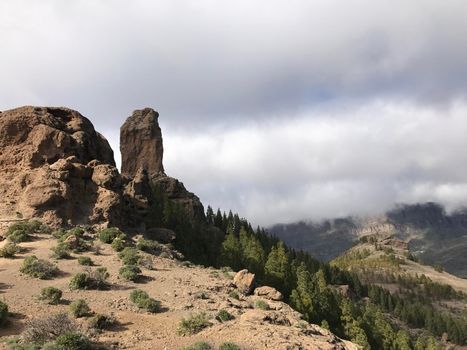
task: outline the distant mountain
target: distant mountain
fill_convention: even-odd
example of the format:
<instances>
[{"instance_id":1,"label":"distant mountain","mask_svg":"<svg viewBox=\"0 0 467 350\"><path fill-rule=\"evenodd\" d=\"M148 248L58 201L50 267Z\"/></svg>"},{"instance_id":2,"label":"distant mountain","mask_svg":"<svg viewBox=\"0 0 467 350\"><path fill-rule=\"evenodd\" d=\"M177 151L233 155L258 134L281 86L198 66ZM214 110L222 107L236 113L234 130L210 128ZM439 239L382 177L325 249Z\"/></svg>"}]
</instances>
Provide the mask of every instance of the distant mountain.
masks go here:
<instances>
[{"instance_id":1,"label":"distant mountain","mask_svg":"<svg viewBox=\"0 0 467 350\"><path fill-rule=\"evenodd\" d=\"M400 205L380 216L365 218L346 218L327 220L319 223L311 222L301 222L289 224L278 224L271 227L270 232L296 249L301 249L309 252L317 258L323 261L329 261L342 254L364 237L374 236L381 240L396 242L407 244L408 251L424 263L436 266L440 266L449 272L460 277L467 278L467 210L465 209L448 214L440 204L429 202L428 203L409 205Z\"/></svg>"}]
</instances>

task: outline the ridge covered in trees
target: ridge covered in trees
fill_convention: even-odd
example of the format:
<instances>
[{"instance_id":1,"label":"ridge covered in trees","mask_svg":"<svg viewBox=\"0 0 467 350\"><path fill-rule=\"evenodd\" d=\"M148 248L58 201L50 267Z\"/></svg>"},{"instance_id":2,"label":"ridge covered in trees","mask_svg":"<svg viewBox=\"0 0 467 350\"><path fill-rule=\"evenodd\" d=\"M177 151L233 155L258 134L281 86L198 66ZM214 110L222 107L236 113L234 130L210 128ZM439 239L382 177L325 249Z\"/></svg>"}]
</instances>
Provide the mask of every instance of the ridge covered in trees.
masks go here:
<instances>
[{"instance_id":1,"label":"ridge covered in trees","mask_svg":"<svg viewBox=\"0 0 467 350\"><path fill-rule=\"evenodd\" d=\"M467 314L457 314L446 312L437 312L429 297L423 297L423 293L414 288L412 294L392 293L374 284L363 284L357 275L327 263L321 263L307 253L291 249L278 239L270 235L261 227L254 229L248 221L231 212L227 213L207 207L205 221L196 221L189 218L180 205L168 200L161 190L154 186L151 211L147 219L147 225L154 227L158 226L170 228L178 234L174 246L193 262L201 265L219 267L228 266L237 271L245 268L256 274L259 284L273 286L284 295L287 303L304 315L306 321L319 324L341 337L353 341L366 349L391 350L428 350L441 349L441 345L435 337L442 338L458 344L465 344L467 340ZM352 298L340 294L337 286L347 285ZM432 295L441 298L452 292L432 292L438 288L431 286Z\"/></svg>"}]
</instances>

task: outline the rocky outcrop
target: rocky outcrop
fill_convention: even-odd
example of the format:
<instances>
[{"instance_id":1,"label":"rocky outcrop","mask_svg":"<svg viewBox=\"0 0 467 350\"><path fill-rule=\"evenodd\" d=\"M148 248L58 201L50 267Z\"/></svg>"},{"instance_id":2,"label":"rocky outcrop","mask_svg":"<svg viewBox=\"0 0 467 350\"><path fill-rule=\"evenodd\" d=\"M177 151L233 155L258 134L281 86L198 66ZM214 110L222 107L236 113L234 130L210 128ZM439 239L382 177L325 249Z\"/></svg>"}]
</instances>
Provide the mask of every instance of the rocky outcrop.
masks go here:
<instances>
[{"instance_id":1,"label":"rocky outcrop","mask_svg":"<svg viewBox=\"0 0 467 350\"><path fill-rule=\"evenodd\" d=\"M141 110L135 110L131 116L130 115L120 129L120 147L122 158L122 174L131 178L134 178L140 169L144 169L151 178L164 174L163 161L163 149L162 134L158 122L159 113L150 108L146 108Z\"/></svg>"},{"instance_id":2,"label":"rocky outcrop","mask_svg":"<svg viewBox=\"0 0 467 350\"><path fill-rule=\"evenodd\" d=\"M176 179L165 175L162 175L152 179L152 183L157 186L163 191L169 200L181 206L189 217L196 220L204 220L205 215L204 212L204 208L199 198L193 193L188 191L183 184L183 183Z\"/></svg>"},{"instance_id":3,"label":"rocky outcrop","mask_svg":"<svg viewBox=\"0 0 467 350\"><path fill-rule=\"evenodd\" d=\"M174 178L168 176L164 173L163 160L163 147L162 134L158 122L158 118L159 114L151 108L147 108L140 110L135 110L122 126L120 130L120 148L122 156L122 174L132 179L141 178L140 174L143 172L148 175L146 185L139 181L140 187L152 185L159 187L168 199L180 205L191 219L198 220L204 220L204 208L201 202L197 196L187 190L181 182ZM144 202L150 196L142 194L139 198L145 197ZM144 210L144 206L139 206L136 202L136 206ZM133 191L131 184L127 191Z\"/></svg>"},{"instance_id":4,"label":"rocky outcrop","mask_svg":"<svg viewBox=\"0 0 467 350\"><path fill-rule=\"evenodd\" d=\"M283 300L283 294L278 291L275 288L267 286L261 286L263 287L259 287L254 290L254 295L262 297L266 299L275 301L279 301Z\"/></svg>"},{"instance_id":5,"label":"rocky outcrop","mask_svg":"<svg viewBox=\"0 0 467 350\"><path fill-rule=\"evenodd\" d=\"M0 113L0 174L2 178L0 185L0 220L11 220L21 217L28 218L34 217L41 218L47 223L55 226L62 225L92 224L120 226L145 232L145 218L152 203L151 184L160 187L168 199L180 205L193 220L204 220L204 209L198 197L187 190L181 182L165 175L162 162L163 154L162 136L158 121L158 113L149 108L134 111L121 128L122 176L115 166L113 152L105 138L96 131L89 120L76 111L66 108L36 107L22 107ZM172 235L165 234L165 241L173 240Z\"/></svg>"},{"instance_id":6,"label":"rocky outcrop","mask_svg":"<svg viewBox=\"0 0 467 350\"><path fill-rule=\"evenodd\" d=\"M233 283L239 290L243 294L247 295L251 293L254 287L255 281L255 275L251 273L247 272L249 271L245 269L240 271L234 276Z\"/></svg>"},{"instance_id":7,"label":"rocky outcrop","mask_svg":"<svg viewBox=\"0 0 467 350\"><path fill-rule=\"evenodd\" d=\"M31 107L22 107L0 113L0 172L2 179L0 186L0 193L2 197L0 204L0 217L11 218L18 216L31 217L41 217L45 222L56 225L71 224L117 224L120 218L121 202L120 184L121 180L113 158L113 152L105 138L96 132L90 121L77 112L67 108Z\"/></svg>"}]
</instances>

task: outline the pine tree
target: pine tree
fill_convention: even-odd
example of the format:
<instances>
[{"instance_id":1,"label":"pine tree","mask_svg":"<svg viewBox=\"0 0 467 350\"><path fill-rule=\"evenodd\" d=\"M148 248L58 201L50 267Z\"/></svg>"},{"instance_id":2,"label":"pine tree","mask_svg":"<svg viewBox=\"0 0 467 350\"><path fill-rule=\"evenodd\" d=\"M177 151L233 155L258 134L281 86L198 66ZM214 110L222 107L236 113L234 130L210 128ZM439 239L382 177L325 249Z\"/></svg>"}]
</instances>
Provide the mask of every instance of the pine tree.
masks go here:
<instances>
[{"instance_id":1,"label":"pine tree","mask_svg":"<svg viewBox=\"0 0 467 350\"><path fill-rule=\"evenodd\" d=\"M242 252L240 242L238 238L235 235L231 228L225 237L225 238L222 244L221 253L221 263L225 266L230 266L232 269L237 270L241 269L242 265L241 263L242 257Z\"/></svg>"},{"instance_id":2,"label":"pine tree","mask_svg":"<svg viewBox=\"0 0 467 350\"><path fill-rule=\"evenodd\" d=\"M289 257L287 251L283 242L279 242L276 246L274 246L268 256L265 266L265 275L267 283L276 288L280 290L283 294L288 295L290 292L290 264Z\"/></svg>"}]
</instances>

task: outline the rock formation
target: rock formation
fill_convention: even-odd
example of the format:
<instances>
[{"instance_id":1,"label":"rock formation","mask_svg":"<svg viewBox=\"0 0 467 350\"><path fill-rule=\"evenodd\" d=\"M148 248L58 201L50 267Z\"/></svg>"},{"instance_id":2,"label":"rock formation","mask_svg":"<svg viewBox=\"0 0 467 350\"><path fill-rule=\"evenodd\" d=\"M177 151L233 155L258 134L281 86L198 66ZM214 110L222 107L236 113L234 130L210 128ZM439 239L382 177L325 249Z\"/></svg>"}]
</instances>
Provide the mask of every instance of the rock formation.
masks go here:
<instances>
[{"instance_id":1,"label":"rock formation","mask_svg":"<svg viewBox=\"0 0 467 350\"><path fill-rule=\"evenodd\" d=\"M2 197L0 204L0 215L2 219L21 217L42 217L47 223L56 225L69 224L91 224L102 223L115 224L119 219L121 196L120 190L121 179L115 164L112 150L103 136L96 132L90 121L77 112L66 108L22 107L0 113L0 172L2 180L0 184L0 193Z\"/></svg>"},{"instance_id":2,"label":"rock formation","mask_svg":"<svg viewBox=\"0 0 467 350\"><path fill-rule=\"evenodd\" d=\"M191 219L204 220L204 209L202 204L197 196L187 190L181 182L174 178L168 176L164 173L163 160L163 146L161 130L158 123L158 118L159 114L151 108L146 108L141 110L135 110L131 116L130 115L120 129L120 147L122 158L122 175L133 179L139 177L142 171L147 174L149 183L162 189L168 199L182 206Z\"/></svg>"},{"instance_id":3,"label":"rock formation","mask_svg":"<svg viewBox=\"0 0 467 350\"><path fill-rule=\"evenodd\" d=\"M120 129L120 147L122 158L122 164L121 171L124 176L134 178L140 169L144 169L151 178L164 174L163 161L163 149L162 134L158 122L159 113L150 108L146 108L141 110L135 110L131 116L130 115Z\"/></svg>"},{"instance_id":4,"label":"rock formation","mask_svg":"<svg viewBox=\"0 0 467 350\"><path fill-rule=\"evenodd\" d=\"M188 191L180 181L165 175L163 165L163 147L161 130L158 123L158 113L150 108L134 111L121 128L122 176L115 166L113 152L105 138L96 132L91 122L76 111L66 108L34 107L27 106L0 113L0 173L2 180L0 187L2 198L0 205L0 221L8 221L20 218L40 217L47 223L55 226L84 224L121 226L142 232L146 230L144 222L152 199L150 186L158 186L168 199L179 204L193 220L204 220L204 209L198 197ZM166 240L173 240L173 234L167 235Z\"/></svg>"}]
</instances>

